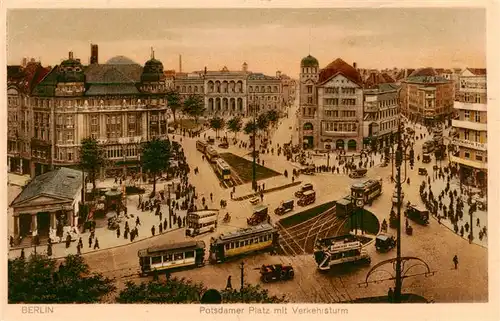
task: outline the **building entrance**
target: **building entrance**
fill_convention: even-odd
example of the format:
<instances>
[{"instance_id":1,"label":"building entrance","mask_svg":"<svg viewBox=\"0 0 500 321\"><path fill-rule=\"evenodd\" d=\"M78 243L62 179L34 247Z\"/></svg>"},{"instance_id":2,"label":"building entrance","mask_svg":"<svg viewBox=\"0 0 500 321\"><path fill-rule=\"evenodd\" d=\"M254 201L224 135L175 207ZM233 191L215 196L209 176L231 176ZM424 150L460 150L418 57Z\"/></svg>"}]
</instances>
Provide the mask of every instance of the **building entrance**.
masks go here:
<instances>
[{"instance_id":1,"label":"building entrance","mask_svg":"<svg viewBox=\"0 0 500 321\"><path fill-rule=\"evenodd\" d=\"M49 235L50 227L50 213L46 212L41 212L37 213L37 223L38 235L43 236L47 236Z\"/></svg>"},{"instance_id":2,"label":"building entrance","mask_svg":"<svg viewBox=\"0 0 500 321\"><path fill-rule=\"evenodd\" d=\"M32 218L31 214L20 214L19 217L19 235L21 238L31 235L31 230Z\"/></svg>"}]
</instances>

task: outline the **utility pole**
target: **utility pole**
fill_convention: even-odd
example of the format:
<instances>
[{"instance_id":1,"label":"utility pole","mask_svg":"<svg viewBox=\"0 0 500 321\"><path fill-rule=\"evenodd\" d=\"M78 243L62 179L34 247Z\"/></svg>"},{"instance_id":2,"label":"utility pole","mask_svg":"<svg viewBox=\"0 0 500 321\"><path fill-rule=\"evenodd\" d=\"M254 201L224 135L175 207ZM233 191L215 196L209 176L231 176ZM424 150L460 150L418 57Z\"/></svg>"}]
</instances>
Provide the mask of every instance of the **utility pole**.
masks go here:
<instances>
[{"instance_id":1,"label":"utility pole","mask_svg":"<svg viewBox=\"0 0 500 321\"><path fill-rule=\"evenodd\" d=\"M396 179L397 197L397 249L396 272L395 289L394 294L396 303L401 303L402 280L401 261L401 200L402 185L401 178L401 167L403 159L403 149L401 135L401 124L399 121L397 136L398 142L395 159L396 163L397 175Z\"/></svg>"},{"instance_id":2,"label":"utility pole","mask_svg":"<svg viewBox=\"0 0 500 321\"><path fill-rule=\"evenodd\" d=\"M240 265L241 280L241 284L240 291L242 291L244 287L244 262L242 261Z\"/></svg>"},{"instance_id":3,"label":"utility pole","mask_svg":"<svg viewBox=\"0 0 500 321\"><path fill-rule=\"evenodd\" d=\"M253 139L252 137L253 143L253 150L252 154L253 158L252 169L252 187L254 191L257 191L256 170L256 134L257 130L256 125L256 107L254 102L252 107L253 117ZM255 95L254 98L255 100Z\"/></svg>"}]
</instances>

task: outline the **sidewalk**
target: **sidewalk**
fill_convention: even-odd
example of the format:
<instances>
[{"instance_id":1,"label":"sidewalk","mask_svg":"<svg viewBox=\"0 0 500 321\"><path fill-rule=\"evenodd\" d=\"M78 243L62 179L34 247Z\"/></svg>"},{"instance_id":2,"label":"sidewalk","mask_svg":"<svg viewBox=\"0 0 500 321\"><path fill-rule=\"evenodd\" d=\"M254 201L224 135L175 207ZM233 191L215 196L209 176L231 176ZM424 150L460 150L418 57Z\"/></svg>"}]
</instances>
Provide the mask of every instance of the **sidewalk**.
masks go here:
<instances>
[{"instance_id":1,"label":"sidewalk","mask_svg":"<svg viewBox=\"0 0 500 321\"><path fill-rule=\"evenodd\" d=\"M127 220L131 230L135 227L136 217L138 216L140 220L140 224L138 227L138 236L134 239L134 243L152 237L151 227L155 225L155 236L159 235L159 225L160 223L159 216L155 216L153 212L137 210L139 195L131 195L127 197L127 211L130 218L126 219L122 214L122 220L119 224L121 233L118 239L116 231L108 229L106 224L102 227L96 227L95 236L99 241L99 249L94 249L95 241L95 237L92 243L92 247L89 248L89 239L90 233L89 231L79 234L83 242L82 254L98 251L130 244L130 234L127 239L124 238L125 224ZM78 241L73 241L69 248L65 248L65 242L52 244L52 258L66 257L69 254L77 254L77 245ZM172 221L172 226L169 228L169 210L167 204L161 204L162 220L161 219L162 226L165 219L167 220L167 229L163 230L163 234L172 231L179 229L177 224ZM114 186L114 179L109 179L98 182L98 187L109 187ZM9 252L8 258L20 257L21 249L11 249ZM46 253L47 249L47 244L42 244L37 247L37 253ZM187 210L175 210L176 215L183 219L186 214ZM34 252L34 247L27 247L24 251L26 257ZM152 190L152 185L144 185L146 191L144 195L148 195ZM157 183L157 190L163 189L163 184L168 182L161 182L162 184ZM182 198L175 202L182 202Z\"/></svg>"}]
</instances>

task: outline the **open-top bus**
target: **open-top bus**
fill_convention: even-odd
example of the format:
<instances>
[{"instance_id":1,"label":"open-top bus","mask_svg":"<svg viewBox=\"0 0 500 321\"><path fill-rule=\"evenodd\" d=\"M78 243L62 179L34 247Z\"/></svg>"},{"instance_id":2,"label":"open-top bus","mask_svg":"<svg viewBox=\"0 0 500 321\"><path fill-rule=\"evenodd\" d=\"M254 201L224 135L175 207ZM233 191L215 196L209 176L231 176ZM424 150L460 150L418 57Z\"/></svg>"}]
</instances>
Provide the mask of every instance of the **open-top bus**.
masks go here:
<instances>
[{"instance_id":1,"label":"open-top bus","mask_svg":"<svg viewBox=\"0 0 500 321\"><path fill-rule=\"evenodd\" d=\"M270 248L277 246L279 235L277 230L271 225L267 223L238 230L226 234L222 234L217 237L211 239L209 259L211 263L220 263L230 258L249 253Z\"/></svg>"},{"instance_id":2,"label":"open-top bus","mask_svg":"<svg viewBox=\"0 0 500 321\"><path fill-rule=\"evenodd\" d=\"M371 204L376 198L382 194L382 179L369 179L365 181L351 185L351 197L355 199L355 203L359 208L365 204Z\"/></svg>"},{"instance_id":3,"label":"open-top bus","mask_svg":"<svg viewBox=\"0 0 500 321\"><path fill-rule=\"evenodd\" d=\"M190 241L188 242L184 242L150 247L146 249L142 249L138 251L139 262L141 270L141 274L144 276L149 274L154 271L187 267L200 267L204 265L205 245L204 241Z\"/></svg>"},{"instance_id":4,"label":"open-top bus","mask_svg":"<svg viewBox=\"0 0 500 321\"><path fill-rule=\"evenodd\" d=\"M196 143L196 149L201 152L204 153L205 153L206 149L208 145L209 144L205 141L197 140Z\"/></svg>"},{"instance_id":5,"label":"open-top bus","mask_svg":"<svg viewBox=\"0 0 500 321\"><path fill-rule=\"evenodd\" d=\"M192 237L205 233L210 232L214 232L217 227L218 215L219 211L215 209L207 209L205 210L200 210L187 213L186 218L186 224L187 226L185 234Z\"/></svg>"},{"instance_id":6,"label":"open-top bus","mask_svg":"<svg viewBox=\"0 0 500 321\"><path fill-rule=\"evenodd\" d=\"M359 240L354 239L352 235L348 235L344 236L341 236L318 241L315 247L314 257L319 269L324 271L329 270L332 266L349 263L363 263L367 264L371 263L371 259L366 250L362 248L362 244Z\"/></svg>"}]
</instances>

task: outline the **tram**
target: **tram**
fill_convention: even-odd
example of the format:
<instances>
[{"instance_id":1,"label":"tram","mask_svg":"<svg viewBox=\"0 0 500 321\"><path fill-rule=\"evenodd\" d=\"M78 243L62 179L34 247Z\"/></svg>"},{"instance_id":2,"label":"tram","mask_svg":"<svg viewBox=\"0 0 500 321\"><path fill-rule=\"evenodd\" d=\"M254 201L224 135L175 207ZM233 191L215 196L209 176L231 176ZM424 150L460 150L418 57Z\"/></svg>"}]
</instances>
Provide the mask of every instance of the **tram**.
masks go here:
<instances>
[{"instance_id":1,"label":"tram","mask_svg":"<svg viewBox=\"0 0 500 321\"><path fill-rule=\"evenodd\" d=\"M231 180L231 171L229 166L222 158L218 158L216 161L216 171L219 177L226 181Z\"/></svg>"},{"instance_id":2,"label":"tram","mask_svg":"<svg viewBox=\"0 0 500 321\"><path fill-rule=\"evenodd\" d=\"M218 153L214 147L210 146L208 146L205 153L207 158L211 163L215 163L218 157Z\"/></svg>"},{"instance_id":3,"label":"tram","mask_svg":"<svg viewBox=\"0 0 500 321\"><path fill-rule=\"evenodd\" d=\"M351 187L351 196L355 201L357 206L360 207L366 204L370 204L377 198L382 194L382 187L383 183L381 178L379 179L370 179L360 183L353 184Z\"/></svg>"},{"instance_id":4,"label":"tram","mask_svg":"<svg viewBox=\"0 0 500 321\"><path fill-rule=\"evenodd\" d=\"M230 258L274 247L278 245L279 233L272 225L265 223L259 225L237 230L226 234L222 234L217 237L211 239L209 259L210 263L220 263L225 261Z\"/></svg>"},{"instance_id":5,"label":"tram","mask_svg":"<svg viewBox=\"0 0 500 321\"><path fill-rule=\"evenodd\" d=\"M204 263L205 248L206 248L204 241L190 241L179 243L169 244L142 249L138 251L139 262L141 271L141 275L146 276L155 270L157 271L187 267L202 267Z\"/></svg>"},{"instance_id":6,"label":"tram","mask_svg":"<svg viewBox=\"0 0 500 321\"><path fill-rule=\"evenodd\" d=\"M205 153L206 149L208 145L209 144L205 141L197 140L196 145L196 149L199 151L203 153Z\"/></svg>"},{"instance_id":7,"label":"tram","mask_svg":"<svg viewBox=\"0 0 500 321\"><path fill-rule=\"evenodd\" d=\"M219 211L214 209L209 209L205 210L200 210L187 213L186 218L186 224L187 226L185 234L188 236L194 237L201 234L209 232L214 232L217 227L217 224Z\"/></svg>"},{"instance_id":8,"label":"tram","mask_svg":"<svg viewBox=\"0 0 500 321\"><path fill-rule=\"evenodd\" d=\"M362 248L362 243L354 238L351 234L345 236L335 237L333 238L321 240L315 245L314 258L318 266L318 269L324 271L330 270L333 266L345 264L371 264L371 259L366 250Z\"/></svg>"}]
</instances>

